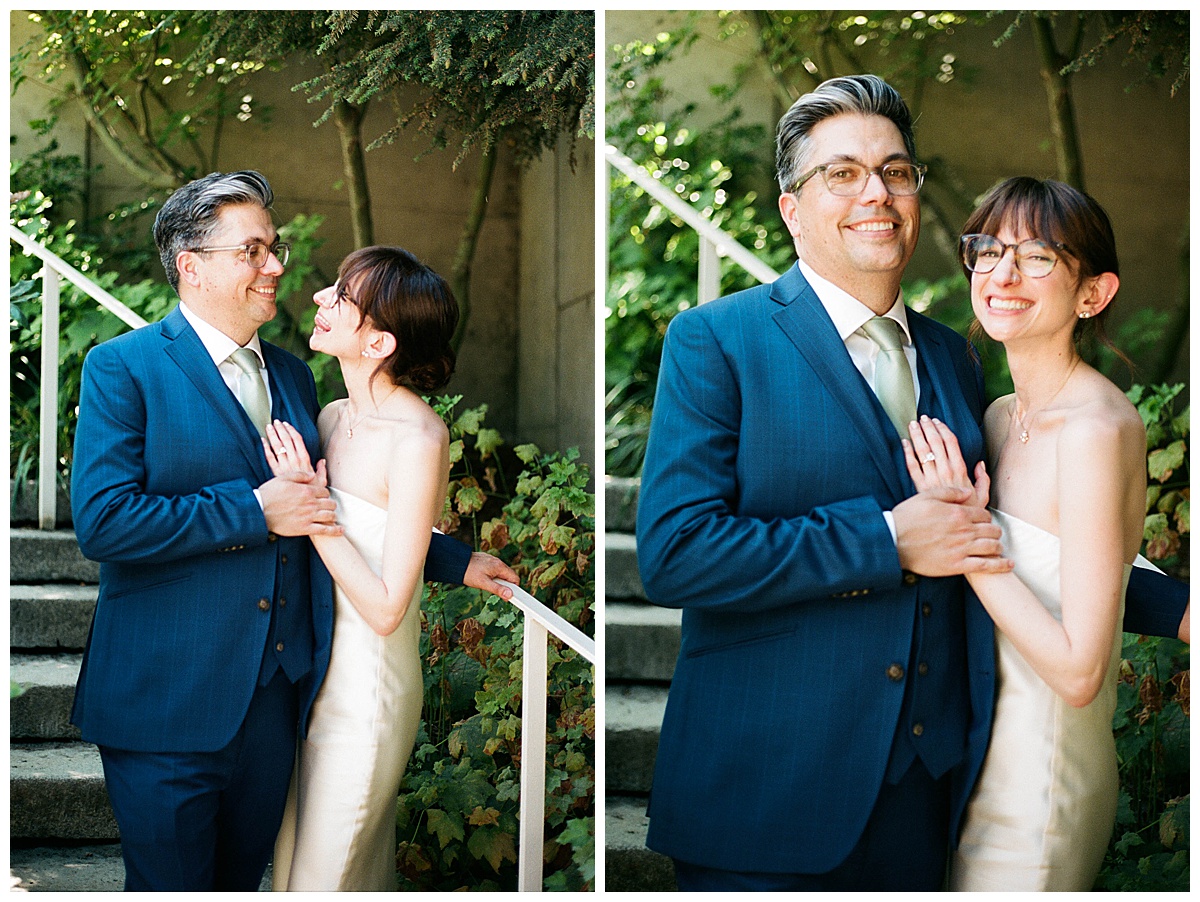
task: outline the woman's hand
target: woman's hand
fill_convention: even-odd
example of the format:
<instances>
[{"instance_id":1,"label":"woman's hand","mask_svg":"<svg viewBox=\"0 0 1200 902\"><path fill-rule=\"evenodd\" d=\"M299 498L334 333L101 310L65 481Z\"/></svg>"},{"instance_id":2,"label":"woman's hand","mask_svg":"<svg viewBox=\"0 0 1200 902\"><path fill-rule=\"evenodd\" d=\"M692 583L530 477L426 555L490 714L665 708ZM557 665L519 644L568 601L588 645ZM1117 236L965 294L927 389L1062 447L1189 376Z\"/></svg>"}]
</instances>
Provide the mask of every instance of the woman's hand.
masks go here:
<instances>
[{"instance_id":1,"label":"woman's hand","mask_svg":"<svg viewBox=\"0 0 1200 902\"><path fill-rule=\"evenodd\" d=\"M297 482L310 483L317 479L323 486L325 482L323 460L314 470L306 447L298 431L288 423L278 420L267 425L267 434L262 440L266 459L274 475Z\"/></svg>"},{"instance_id":2,"label":"woman's hand","mask_svg":"<svg viewBox=\"0 0 1200 902\"><path fill-rule=\"evenodd\" d=\"M908 471L918 492L946 486L971 489L973 496L965 503L986 509L991 483L984 464L981 460L975 468L975 482L972 486L958 442L952 431L941 421L924 416L909 424L910 439L902 439Z\"/></svg>"}]
</instances>

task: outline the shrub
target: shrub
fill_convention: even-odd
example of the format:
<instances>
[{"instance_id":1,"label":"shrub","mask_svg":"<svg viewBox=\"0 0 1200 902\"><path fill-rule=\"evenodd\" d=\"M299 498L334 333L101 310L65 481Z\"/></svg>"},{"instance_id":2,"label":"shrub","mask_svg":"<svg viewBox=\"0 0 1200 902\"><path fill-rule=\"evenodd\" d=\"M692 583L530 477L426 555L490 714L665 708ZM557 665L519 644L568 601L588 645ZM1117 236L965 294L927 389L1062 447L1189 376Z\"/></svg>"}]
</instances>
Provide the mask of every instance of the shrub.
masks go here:
<instances>
[{"instance_id":1,"label":"shrub","mask_svg":"<svg viewBox=\"0 0 1200 902\"><path fill-rule=\"evenodd\" d=\"M422 653L426 664L424 719L398 802L398 868L405 888L420 890L515 890L516 880L523 616L512 604L485 593L463 587L433 587L423 603ZM505 559L518 574L524 589L588 634L593 633L595 532L594 496L586 491L589 475L574 449L562 454L544 454L532 445L520 445L506 455L498 432L483 426L486 405L454 415L459 398L440 398L435 405L451 428L453 472L442 527ZM583 658L551 636L548 651L545 890L586 890L594 884L595 790L595 708L593 667ZM522 467L510 488L505 469Z\"/></svg>"}]
</instances>

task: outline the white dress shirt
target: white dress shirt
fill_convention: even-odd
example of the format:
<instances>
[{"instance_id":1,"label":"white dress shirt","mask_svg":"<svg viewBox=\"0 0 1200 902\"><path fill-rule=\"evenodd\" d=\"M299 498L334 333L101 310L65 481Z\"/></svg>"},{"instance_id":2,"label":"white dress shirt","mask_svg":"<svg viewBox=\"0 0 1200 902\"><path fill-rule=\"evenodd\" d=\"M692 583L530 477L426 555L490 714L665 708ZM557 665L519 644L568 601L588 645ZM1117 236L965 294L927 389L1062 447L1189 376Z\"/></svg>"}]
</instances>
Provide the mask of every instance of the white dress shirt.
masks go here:
<instances>
[{"instance_id":1,"label":"white dress shirt","mask_svg":"<svg viewBox=\"0 0 1200 902\"><path fill-rule=\"evenodd\" d=\"M240 404L242 400L240 396L240 378L242 371L229 359L230 355L240 347L235 341L213 326L202 319L181 301L179 305L180 312L196 332L207 352L212 359L224 381ZM260 373L267 391L268 405L271 401L269 376L265 364L258 335L256 332L246 346L253 350L259 362ZM258 488L254 488L254 494L260 506L263 507L262 496Z\"/></svg>"},{"instance_id":2,"label":"white dress shirt","mask_svg":"<svg viewBox=\"0 0 1200 902\"><path fill-rule=\"evenodd\" d=\"M798 259L799 268L827 312L844 343L852 361L874 392L875 390L875 362L880 350L878 345L864 333L861 326L877 315L850 294L817 274L803 260ZM919 403L920 385L917 376L916 350L911 338L902 293L898 293L894 305L883 315L896 321L901 327L903 349L913 377L915 397ZM884 511L883 515L895 543L897 536L892 511Z\"/></svg>"},{"instance_id":3,"label":"white dress shirt","mask_svg":"<svg viewBox=\"0 0 1200 902\"><path fill-rule=\"evenodd\" d=\"M229 359L230 355L240 347L235 341L213 326L202 319L181 301L178 306L182 314L195 331L216 366L225 383L241 404L240 379L242 371ZM270 383L258 336L256 332L245 346L254 352L259 362L260 374L266 387L268 403L271 402Z\"/></svg>"},{"instance_id":4,"label":"white dress shirt","mask_svg":"<svg viewBox=\"0 0 1200 902\"><path fill-rule=\"evenodd\" d=\"M845 345L852 361L874 392L875 390L875 364L880 348L861 328L877 314L850 294L817 274L802 260L797 260L800 270L826 310ZM902 344L913 377L915 397L919 404L920 386L917 377L916 350L911 338L902 294L898 294L893 306L883 315L897 322L901 328Z\"/></svg>"}]
</instances>

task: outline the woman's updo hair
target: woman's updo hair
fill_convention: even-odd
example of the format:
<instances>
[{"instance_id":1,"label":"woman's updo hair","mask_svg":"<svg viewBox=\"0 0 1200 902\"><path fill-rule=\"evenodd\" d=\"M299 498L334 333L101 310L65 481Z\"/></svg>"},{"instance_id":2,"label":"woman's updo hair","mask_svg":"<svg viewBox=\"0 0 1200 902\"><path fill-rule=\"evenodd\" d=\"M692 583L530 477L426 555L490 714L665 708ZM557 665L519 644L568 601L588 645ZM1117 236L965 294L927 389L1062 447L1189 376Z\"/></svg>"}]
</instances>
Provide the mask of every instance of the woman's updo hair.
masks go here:
<instances>
[{"instance_id":1,"label":"woman's updo hair","mask_svg":"<svg viewBox=\"0 0 1200 902\"><path fill-rule=\"evenodd\" d=\"M1020 236L1035 237L1054 245L1063 259L1075 272L1077 288L1087 279L1109 272L1119 277L1119 265L1111 220L1101 205L1090 196L1062 182L1021 176L1007 179L995 186L985 197L963 227L963 234L987 234L996 236L1006 224ZM1128 362L1107 337L1103 326L1112 307L1111 303L1096 316L1077 322L1075 334L1077 340L1090 332L1094 339L1112 350ZM964 265L964 272L969 282L972 274Z\"/></svg>"},{"instance_id":2,"label":"woman's updo hair","mask_svg":"<svg viewBox=\"0 0 1200 902\"><path fill-rule=\"evenodd\" d=\"M459 316L458 304L448 284L443 278L403 248L388 246L372 246L355 251L345 258L338 271L338 292L357 306L363 323L368 320L375 329L392 334L396 339L396 350L375 369L388 375L395 383L408 386L419 392L428 393L443 387L454 372L456 356L450 344ZM346 293L352 284L355 288L352 296Z\"/></svg>"}]
</instances>

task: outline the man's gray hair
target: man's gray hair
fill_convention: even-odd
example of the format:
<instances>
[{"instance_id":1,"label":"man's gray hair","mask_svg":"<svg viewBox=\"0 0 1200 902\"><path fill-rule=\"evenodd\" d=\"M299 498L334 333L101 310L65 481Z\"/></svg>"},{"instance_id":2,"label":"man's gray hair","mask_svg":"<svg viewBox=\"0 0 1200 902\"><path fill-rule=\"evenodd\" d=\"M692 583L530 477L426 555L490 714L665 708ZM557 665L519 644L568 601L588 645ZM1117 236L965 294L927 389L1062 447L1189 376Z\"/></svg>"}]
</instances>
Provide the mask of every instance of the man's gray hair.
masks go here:
<instances>
[{"instance_id":1,"label":"man's gray hair","mask_svg":"<svg viewBox=\"0 0 1200 902\"><path fill-rule=\"evenodd\" d=\"M798 99L781 119L777 127L776 156L777 178L782 193L789 192L809 163L808 156L811 146L810 133L817 124L825 119L845 113L883 116L893 122L899 130L910 158L916 162L916 154L911 113L900 94L882 79L874 75L855 75L830 79Z\"/></svg>"},{"instance_id":2,"label":"man's gray hair","mask_svg":"<svg viewBox=\"0 0 1200 902\"><path fill-rule=\"evenodd\" d=\"M155 219L153 234L167 278L173 289L178 293L179 275L175 260L180 252L204 246L216 228L221 208L227 205L253 203L268 209L273 202L273 192L266 178L256 171L246 170L226 174L212 173L189 183L176 190L162 206Z\"/></svg>"}]
</instances>

